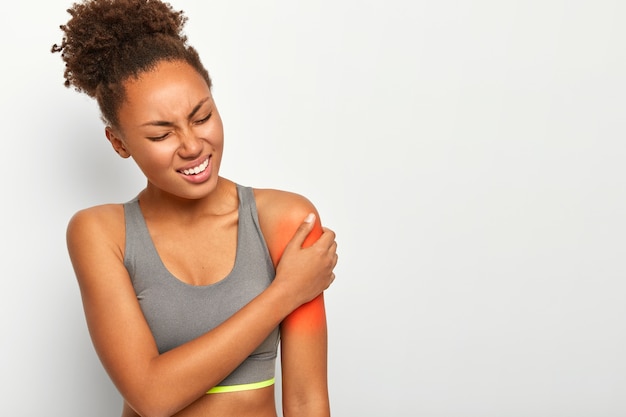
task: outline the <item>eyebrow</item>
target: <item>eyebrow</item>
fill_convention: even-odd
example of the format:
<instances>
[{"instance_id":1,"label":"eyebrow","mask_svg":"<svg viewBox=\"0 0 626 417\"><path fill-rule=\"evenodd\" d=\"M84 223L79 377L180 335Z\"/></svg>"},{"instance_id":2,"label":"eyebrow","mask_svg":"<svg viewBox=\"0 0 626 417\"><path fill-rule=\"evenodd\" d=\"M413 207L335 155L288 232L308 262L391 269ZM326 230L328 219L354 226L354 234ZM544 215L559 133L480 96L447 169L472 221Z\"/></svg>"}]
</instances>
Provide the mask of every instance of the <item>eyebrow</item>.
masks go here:
<instances>
[{"instance_id":1,"label":"eyebrow","mask_svg":"<svg viewBox=\"0 0 626 417\"><path fill-rule=\"evenodd\" d=\"M196 104L196 105L192 110L187 117L189 121L189 119L193 118L203 105L210 100L210 97L206 97ZM153 120L155 121L150 121L143 124L140 126L173 126L174 122L159 120Z\"/></svg>"}]
</instances>

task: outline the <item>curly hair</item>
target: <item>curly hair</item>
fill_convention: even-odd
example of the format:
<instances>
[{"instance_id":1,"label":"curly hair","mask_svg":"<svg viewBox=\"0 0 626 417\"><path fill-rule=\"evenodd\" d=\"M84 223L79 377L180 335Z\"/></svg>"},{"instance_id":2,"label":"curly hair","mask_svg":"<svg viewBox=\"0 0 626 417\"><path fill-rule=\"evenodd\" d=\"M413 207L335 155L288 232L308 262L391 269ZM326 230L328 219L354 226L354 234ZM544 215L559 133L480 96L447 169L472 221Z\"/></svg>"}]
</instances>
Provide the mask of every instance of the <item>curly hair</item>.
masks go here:
<instances>
[{"instance_id":1,"label":"curly hair","mask_svg":"<svg viewBox=\"0 0 626 417\"><path fill-rule=\"evenodd\" d=\"M197 70L205 79L210 89L212 84L208 72L203 65L196 50L187 43L187 38L182 29L187 20L183 11L175 11L170 4L157 0L85 0L80 3L75 3L67 11L71 16L67 24L59 26L65 34L60 45L53 44L52 53L60 52L65 65L65 85L96 99L102 114L103 121L113 126L118 126L117 112L126 98L123 83L131 77L136 78L142 73L153 69L162 61L184 61Z\"/></svg>"}]
</instances>

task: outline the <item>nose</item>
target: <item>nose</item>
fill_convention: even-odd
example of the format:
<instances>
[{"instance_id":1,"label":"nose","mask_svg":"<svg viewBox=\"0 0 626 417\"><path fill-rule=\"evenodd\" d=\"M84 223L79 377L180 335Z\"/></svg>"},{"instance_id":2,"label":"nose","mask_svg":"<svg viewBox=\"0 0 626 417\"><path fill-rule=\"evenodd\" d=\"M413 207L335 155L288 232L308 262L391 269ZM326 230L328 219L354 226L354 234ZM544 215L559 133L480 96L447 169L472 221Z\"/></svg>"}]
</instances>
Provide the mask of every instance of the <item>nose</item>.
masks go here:
<instances>
[{"instance_id":1,"label":"nose","mask_svg":"<svg viewBox=\"0 0 626 417\"><path fill-rule=\"evenodd\" d=\"M193 158L199 156L202 152L203 148L203 144L201 138L194 134L193 130L189 129L180 132L179 136L180 138L179 153L181 157L186 158Z\"/></svg>"}]
</instances>

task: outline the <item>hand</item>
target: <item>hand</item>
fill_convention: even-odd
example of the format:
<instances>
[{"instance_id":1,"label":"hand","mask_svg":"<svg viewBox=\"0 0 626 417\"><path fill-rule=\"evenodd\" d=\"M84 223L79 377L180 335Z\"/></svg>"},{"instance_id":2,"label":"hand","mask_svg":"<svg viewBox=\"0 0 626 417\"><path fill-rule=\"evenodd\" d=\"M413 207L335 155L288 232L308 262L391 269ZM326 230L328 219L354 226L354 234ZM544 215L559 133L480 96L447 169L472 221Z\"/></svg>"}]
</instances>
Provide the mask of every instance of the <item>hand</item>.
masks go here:
<instances>
[{"instance_id":1,"label":"hand","mask_svg":"<svg viewBox=\"0 0 626 417\"><path fill-rule=\"evenodd\" d=\"M282 285L297 307L311 300L328 288L335 278L333 271L338 259L337 251L337 245L334 232L327 228L321 228L322 233L318 240L309 247L303 248L303 243L316 225L314 215L310 214L300 225L287 245L277 266L276 277L274 281L274 285ZM318 222L316 227L320 227Z\"/></svg>"}]
</instances>

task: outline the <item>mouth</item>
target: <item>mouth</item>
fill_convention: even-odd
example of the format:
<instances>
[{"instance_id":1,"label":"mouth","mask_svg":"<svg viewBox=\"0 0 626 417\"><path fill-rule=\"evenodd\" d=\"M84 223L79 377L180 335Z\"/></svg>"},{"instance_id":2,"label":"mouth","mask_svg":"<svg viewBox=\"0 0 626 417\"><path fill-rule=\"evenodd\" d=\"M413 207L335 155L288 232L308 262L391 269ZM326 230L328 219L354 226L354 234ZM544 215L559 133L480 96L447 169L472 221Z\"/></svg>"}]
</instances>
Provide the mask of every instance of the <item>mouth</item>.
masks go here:
<instances>
[{"instance_id":1,"label":"mouth","mask_svg":"<svg viewBox=\"0 0 626 417\"><path fill-rule=\"evenodd\" d=\"M193 167L186 169L181 170L177 171L185 175L190 176L197 175L205 171L209 165L209 163L210 157L207 157L202 163L194 167Z\"/></svg>"}]
</instances>

